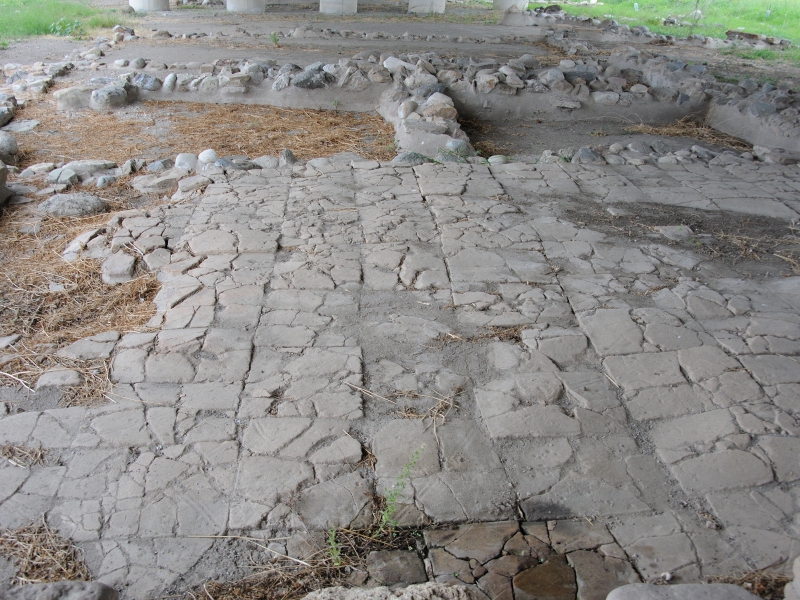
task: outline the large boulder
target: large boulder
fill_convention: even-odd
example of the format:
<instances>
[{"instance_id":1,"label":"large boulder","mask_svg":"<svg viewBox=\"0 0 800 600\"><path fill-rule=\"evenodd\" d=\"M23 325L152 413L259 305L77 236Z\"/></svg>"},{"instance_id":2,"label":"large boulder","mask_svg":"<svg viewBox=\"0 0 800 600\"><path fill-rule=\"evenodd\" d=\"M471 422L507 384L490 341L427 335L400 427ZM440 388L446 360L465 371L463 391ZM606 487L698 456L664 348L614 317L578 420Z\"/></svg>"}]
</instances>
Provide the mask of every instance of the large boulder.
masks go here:
<instances>
[{"instance_id":1,"label":"large boulder","mask_svg":"<svg viewBox=\"0 0 800 600\"><path fill-rule=\"evenodd\" d=\"M90 216L106 211L108 207L107 203L102 199L97 196L86 193L72 193L70 194L56 194L52 196L47 200L38 205L38 210L47 214L54 216Z\"/></svg>"},{"instance_id":2,"label":"large boulder","mask_svg":"<svg viewBox=\"0 0 800 600\"><path fill-rule=\"evenodd\" d=\"M96 110L106 110L120 108L135 100L137 95L135 86L125 85L111 85L95 90L91 94L90 103L90 107Z\"/></svg>"},{"instance_id":3,"label":"large boulder","mask_svg":"<svg viewBox=\"0 0 800 600\"><path fill-rule=\"evenodd\" d=\"M12 196L12 192L5 187L8 171L6 165L0 161L0 207Z\"/></svg>"},{"instance_id":4,"label":"large boulder","mask_svg":"<svg viewBox=\"0 0 800 600\"><path fill-rule=\"evenodd\" d=\"M0 130L0 161L6 164L16 165L17 160L17 156L19 152L18 144L14 136L9 133Z\"/></svg>"},{"instance_id":5,"label":"large boulder","mask_svg":"<svg viewBox=\"0 0 800 600\"><path fill-rule=\"evenodd\" d=\"M59 90L53 93L53 97L57 100L57 110L70 110L88 108L90 105L93 89L85 86L75 86L68 88Z\"/></svg>"}]
</instances>

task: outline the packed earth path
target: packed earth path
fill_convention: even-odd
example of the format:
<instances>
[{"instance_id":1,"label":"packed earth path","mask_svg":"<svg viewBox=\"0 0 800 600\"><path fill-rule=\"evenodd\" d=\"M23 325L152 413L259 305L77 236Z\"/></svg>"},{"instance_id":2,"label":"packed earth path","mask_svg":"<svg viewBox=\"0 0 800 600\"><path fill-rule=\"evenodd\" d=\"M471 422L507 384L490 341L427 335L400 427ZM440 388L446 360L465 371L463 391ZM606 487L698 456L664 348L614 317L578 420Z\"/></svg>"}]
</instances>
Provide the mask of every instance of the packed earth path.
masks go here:
<instances>
[{"instance_id":1,"label":"packed earth path","mask_svg":"<svg viewBox=\"0 0 800 600\"><path fill-rule=\"evenodd\" d=\"M619 164L516 160L408 164L370 160L351 152L296 162L290 154L236 165L211 161L163 201L109 215L111 247L136 246L161 284L154 318L137 331L101 331L58 350L74 360L109 360L112 388L102 405L59 407L53 391L75 383L76 372L49 370L35 392L3 387L0 445L43 449L47 459L29 466L0 463L0 527L11 530L44 522L80 547L92 578L116 588L126 600L178 594L211 580L231 581L251 574L251 562L324 554L330 528L361 530L374 527L381 499L391 498L395 525L423 530L416 548L371 553L365 573L354 569L349 584L388 585L434 581L467 583L491 598L535 598L537 586L560 584L559 598L602 598L615 587L634 582L685 583L770 566L787 575L800 551L800 281L792 253L760 263L709 252L713 235L691 231L692 218L758 225L776 237L793 236L800 213L800 167L694 146L669 161L635 160L636 145ZM105 72L116 58L172 61L168 44L133 40L109 51ZM131 270L135 256L103 266L108 283ZM302 40L308 60L326 60L331 44ZM190 51L200 63L228 52L210 44ZM210 29L210 9L197 9L205 18L170 28ZM287 49L262 47L235 51L279 58ZM72 85L96 75L93 66L66 76ZM162 15L150 15L136 28L161 28ZM435 23L435 28L463 34L463 25ZM673 221L646 224L654 210ZM10 582L14 566L4 561L0 572ZM15 340L4 340L3 357L13 354ZM533 50L499 46L508 56ZM645 139L618 132L620 142Z\"/></svg>"}]
</instances>

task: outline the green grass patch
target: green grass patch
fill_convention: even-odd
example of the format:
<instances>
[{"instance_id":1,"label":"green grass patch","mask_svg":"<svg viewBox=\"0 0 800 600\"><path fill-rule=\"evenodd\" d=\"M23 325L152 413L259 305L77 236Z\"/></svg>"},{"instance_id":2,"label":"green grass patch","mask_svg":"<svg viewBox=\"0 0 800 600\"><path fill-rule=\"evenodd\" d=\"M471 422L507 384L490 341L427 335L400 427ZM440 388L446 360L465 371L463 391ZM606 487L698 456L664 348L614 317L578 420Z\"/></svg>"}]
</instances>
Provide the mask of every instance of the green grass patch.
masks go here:
<instances>
[{"instance_id":1,"label":"green grass patch","mask_svg":"<svg viewBox=\"0 0 800 600\"><path fill-rule=\"evenodd\" d=\"M96 8L81 3L68 0L0 0L0 46L16 39L52 33L51 26L60 22L72 24L79 22L80 26L75 28L76 32L82 28L84 31L110 28L122 21L122 13Z\"/></svg>"},{"instance_id":2,"label":"green grass patch","mask_svg":"<svg viewBox=\"0 0 800 600\"><path fill-rule=\"evenodd\" d=\"M562 5L565 11L571 14L597 18L613 18L627 25L646 25L655 33L683 37L695 33L724 39L726 31L739 29L747 32L789 39L796 46L800 46L800 0L642 0L638 2L639 11L635 10L633 0L601 0L604 4L575 6ZM797 58L799 53L767 50L757 50L752 57L770 60L777 58ZM671 16L678 17L679 22L685 22L686 26L663 26L664 19ZM697 9L703 14L701 18L695 19L691 15ZM531 8L543 5L531 4Z\"/></svg>"}]
</instances>

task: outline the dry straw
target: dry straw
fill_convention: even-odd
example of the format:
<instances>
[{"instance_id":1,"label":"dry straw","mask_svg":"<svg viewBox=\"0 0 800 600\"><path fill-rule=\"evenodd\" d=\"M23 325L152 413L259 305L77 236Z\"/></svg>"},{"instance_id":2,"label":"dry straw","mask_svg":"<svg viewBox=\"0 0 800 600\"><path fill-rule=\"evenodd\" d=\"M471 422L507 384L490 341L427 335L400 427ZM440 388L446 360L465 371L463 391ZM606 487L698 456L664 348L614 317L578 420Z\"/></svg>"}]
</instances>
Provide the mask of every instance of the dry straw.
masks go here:
<instances>
[{"instance_id":1,"label":"dry straw","mask_svg":"<svg viewBox=\"0 0 800 600\"><path fill-rule=\"evenodd\" d=\"M22 153L22 167L38 162L102 158L120 163L132 158L154 159L173 156L182 152L198 153L212 147L221 155L243 155L252 158L265 155L276 155L285 148L290 148L298 158L305 159L328 156L346 151L358 153L366 158L388 160L394 157L393 128L377 114L359 113L331 110L293 109L254 105L242 106L160 101L148 101L114 113L87 110L78 112L67 120L55 111L54 100L48 96L20 110L20 118L39 120L41 124L33 131L18 134L21 146L36 149Z\"/></svg>"},{"instance_id":2,"label":"dry straw","mask_svg":"<svg viewBox=\"0 0 800 600\"><path fill-rule=\"evenodd\" d=\"M160 286L153 274L143 274L132 281L114 286L102 283L99 260L80 260L70 263L62 259L61 252L72 239L85 231L103 227L109 215L86 218L62 219L45 219L39 222L40 229L35 235L19 233L20 226L36 223L31 214L26 220L23 209L11 209L4 214L0 224L0 235L4 240L4 251L0 259L0 335L22 334L22 340L5 354L0 365L0 378L5 384L22 385L30 389L44 370L57 366L78 371L84 380L81 386L67 390L62 400L65 405L83 404L101 398L110 388L107 361L101 359L85 361L58 356L55 351L68 343L104 331L141 331L155 311L152 301Z\"/></svg>"},{"instance_id":3,"label":"dry straw","mask_svg":"<svg viewBox=\"0 0 800 600\"><path fill-rule=\"evenodd\" d=\"M66 580L89 581L90 576L79 549L51 528L43 521L40 525L5 531L0 534L0 556L13 561L16 568L16 584L22 584L55 582Z\"/></svg>"},{"instance_id":4,"label":"dry straw","mask_svg":"<svg viewBox=\"0 0 800 600\"><path fill-rule=\"evenodd\" d=\"M668 125L660 126L654 126L642 124L625 127L626 132L673 137L684 137L696 139L707 143L730 148L741 151L752 151L752 145L738 138L720 132L704 123L700 123L694 116L690 115Z\"/></svg>"}]
</instances>

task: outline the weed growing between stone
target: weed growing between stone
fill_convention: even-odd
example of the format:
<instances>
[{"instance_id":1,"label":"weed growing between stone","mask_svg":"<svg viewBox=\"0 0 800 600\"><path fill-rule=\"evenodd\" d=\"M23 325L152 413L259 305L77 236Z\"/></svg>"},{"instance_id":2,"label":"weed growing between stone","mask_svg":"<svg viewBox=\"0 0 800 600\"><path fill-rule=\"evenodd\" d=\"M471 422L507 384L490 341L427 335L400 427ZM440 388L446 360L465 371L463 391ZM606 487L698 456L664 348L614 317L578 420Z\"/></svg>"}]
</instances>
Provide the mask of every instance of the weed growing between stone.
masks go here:
<instances>
[{"instance_id":1,"label":"weed growing between stone","mask_svg":"<svg viewBox=\"0 0 800 600\"><path fill-rule=\"evenodd\" d=\"M301 598L312 591L334 586L358 584L366 578L366 560L370 552L378 550L415 550L421 534L415 530L395 529L378 536L372 529L360 530L333 528L307 539L308 551L298 558L279 555L266 564L262 562L253 565L254 574L241 580L230 582L208 582L185 593L186 600L293 600ZM262 549L269 540L257 540L250 538L241 538Z\"/></svg>"},{"instance_id":2,"label":"weed growing between stone","mask_svg":"<svg viewBox=\"0 0 800 600\"><path fill-rule=\"evenodd\" d=\"M0 534L0 556L12 561L16 568L16 584L44 583L68 580L75 581L90 581L90 575L78 548L42 521L40 525L4 531Z\"/></svg>"},{"instance_id":3,"label":"weed growing between stone","mask_svg":"<svg viewBox=\"0 0 800 600\"><path fill-rule=\"evenodd\" d=\"M378 516L377 528L373 536L379 538L388 532L396 528L398 524L394 517L399 507L399 499L402 493L405 489L410 481L411 470L415 467L419 459L421 452L424 448L424 444L412 454L409 461L403 467L400 474L396 479L391 491L385 498L385 504Z\"/></svg>"},{"instance_id":4,"label":"weed growing between stone","mask_svg":"<svg viewBox=\"0 0 800 600\"><path fill-rule=\"evenodd\" d=\"M336 567L341 566L342 562L341 555L341 546L337 539L337 530L335 527L331 527L328 531L328 546L326 551L328 556Z\"/></svg>"}]
</instances>

